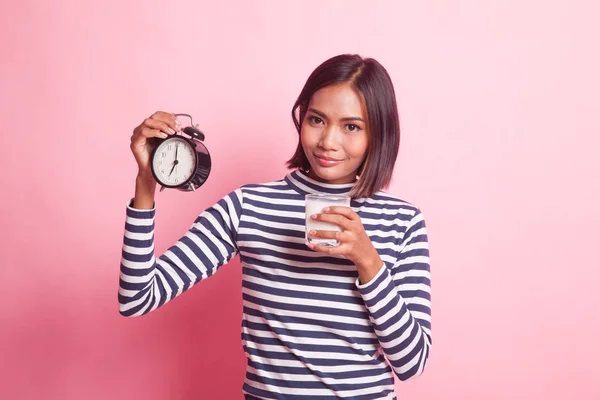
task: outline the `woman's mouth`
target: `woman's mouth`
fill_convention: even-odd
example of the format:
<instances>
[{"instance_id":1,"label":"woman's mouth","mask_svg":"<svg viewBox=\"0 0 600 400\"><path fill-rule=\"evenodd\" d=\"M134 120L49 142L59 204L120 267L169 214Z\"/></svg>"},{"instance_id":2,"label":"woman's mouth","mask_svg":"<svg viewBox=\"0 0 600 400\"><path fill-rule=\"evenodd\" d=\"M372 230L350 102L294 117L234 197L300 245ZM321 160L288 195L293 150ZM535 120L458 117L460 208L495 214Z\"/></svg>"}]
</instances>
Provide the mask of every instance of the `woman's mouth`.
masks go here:
<instances>
[{"instance_id":1,"label":"woman's mouth","mask_svg":"<svg viewBox=\"0 0 600 400\"><path fill-rule=\"evenodd\" d=\"M315 157L318 163L322 166L326 167L330 167L335 166L344 161L328 157L322 156L320 156L315 154Z\"/></svg>"}]
</instances>

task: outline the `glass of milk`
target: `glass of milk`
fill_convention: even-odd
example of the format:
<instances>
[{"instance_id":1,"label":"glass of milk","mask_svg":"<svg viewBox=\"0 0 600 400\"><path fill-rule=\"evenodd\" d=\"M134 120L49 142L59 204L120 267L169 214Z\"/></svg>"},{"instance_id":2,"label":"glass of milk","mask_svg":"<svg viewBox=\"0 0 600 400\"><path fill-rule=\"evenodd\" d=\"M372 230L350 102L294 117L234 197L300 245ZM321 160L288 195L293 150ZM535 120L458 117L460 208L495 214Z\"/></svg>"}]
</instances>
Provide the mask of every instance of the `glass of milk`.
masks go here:
<instances>
[{"instance_id":1,"label":"glass of milk","mask_svg":"<svg viewBox=\"0 0 600 400\"><path fill-rule=\"evenodd\" d=\"M316 244L331 247L339 246L339 242L335 239L330 239L309 237L309 230L315 230L341 231L341 227L334 224L313 220L309 217L314 214L318 214L322 212L323 208L331 206L344 206L349 207L351 199L349 196L344 195L322 194L307 194L305 197L306 202L305 209L305 218L306 224L305 235L306 243Z\"/></svg>"}]
</instances>

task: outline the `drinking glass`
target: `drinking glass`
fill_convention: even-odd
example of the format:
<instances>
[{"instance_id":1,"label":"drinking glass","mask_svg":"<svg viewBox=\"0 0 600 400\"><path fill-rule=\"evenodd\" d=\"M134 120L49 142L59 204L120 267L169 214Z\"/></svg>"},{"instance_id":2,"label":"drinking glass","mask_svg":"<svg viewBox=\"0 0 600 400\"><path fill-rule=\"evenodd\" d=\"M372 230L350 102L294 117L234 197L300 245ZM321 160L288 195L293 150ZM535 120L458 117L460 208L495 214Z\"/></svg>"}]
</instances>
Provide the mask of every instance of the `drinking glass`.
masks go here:
<instances>
[{"instance_id":1,"label":"drinking glass","mask_svg":"<svg viewBox=\"0 0 600 400\"><path fill-rule=\"evenodd\" d=\"M310 216L314 214L318 214L322 212L323 208L331 206L350 206L351 197L344 195L322 194L307 194L305 197L306 202L305 209L305 218L306 224L305 235L306 243L317 244L330 247L334 247L339 245L339 241L335 239L309 237L309 230L341 231L341 227L330 223L312 220Z\"/></svg>"}]
</instances>

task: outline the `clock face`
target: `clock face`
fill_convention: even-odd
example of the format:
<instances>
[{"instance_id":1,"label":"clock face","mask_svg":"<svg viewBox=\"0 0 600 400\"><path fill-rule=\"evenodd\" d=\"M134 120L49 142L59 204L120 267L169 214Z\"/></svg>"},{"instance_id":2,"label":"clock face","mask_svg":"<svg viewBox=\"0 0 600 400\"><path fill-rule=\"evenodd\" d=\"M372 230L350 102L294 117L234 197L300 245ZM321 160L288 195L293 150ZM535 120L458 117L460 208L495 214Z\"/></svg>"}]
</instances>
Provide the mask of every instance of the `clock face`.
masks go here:
<instances>
[{"instance_id":1,"label":"clock face","mask_svg":"<svg viewBox=\"0 0 600 400\"><path fill-rule=\"evenodd\" d=\"M195 148L184 138L173 136L161 142L156 149L152 161L152 169L157 180L163 186L173 187L181 185L185 183L191 178L196 166L197 161Z\"/></svg>"}]
</instances>

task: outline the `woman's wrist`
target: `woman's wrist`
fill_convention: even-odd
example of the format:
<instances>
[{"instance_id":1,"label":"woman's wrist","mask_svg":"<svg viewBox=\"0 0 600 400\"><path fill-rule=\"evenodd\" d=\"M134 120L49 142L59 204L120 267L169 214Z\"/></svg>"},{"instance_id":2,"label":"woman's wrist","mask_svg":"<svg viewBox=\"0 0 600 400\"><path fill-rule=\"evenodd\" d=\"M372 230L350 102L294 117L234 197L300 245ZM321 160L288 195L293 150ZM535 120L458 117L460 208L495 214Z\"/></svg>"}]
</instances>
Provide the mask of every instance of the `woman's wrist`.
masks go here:
<instances>
[{"instance_id":1,"label":"woman's wrist","mask_svg":"<svg viewBox=\"0 0 600 400\"><path fill-rule=\"evenodd\" d=\"M383 262L376 250L375 250L373 255L363 260L356 264L359 275L359 281L361 285L363 285L371 281L378 273L383 265Z\"/></svg>"},{"instance_id":2,"label":"woman's wrist","mask_svg":"<svg viewBox=\"0 0 600 400\"><path fill-rule=\"evenodd\" d=\"M139 174L136 178L135 195L133 203L133 208L140 209L154 209L154 196L157 183L152 176L148 176L143 174Z\"/></svg>"}]
</instances>

